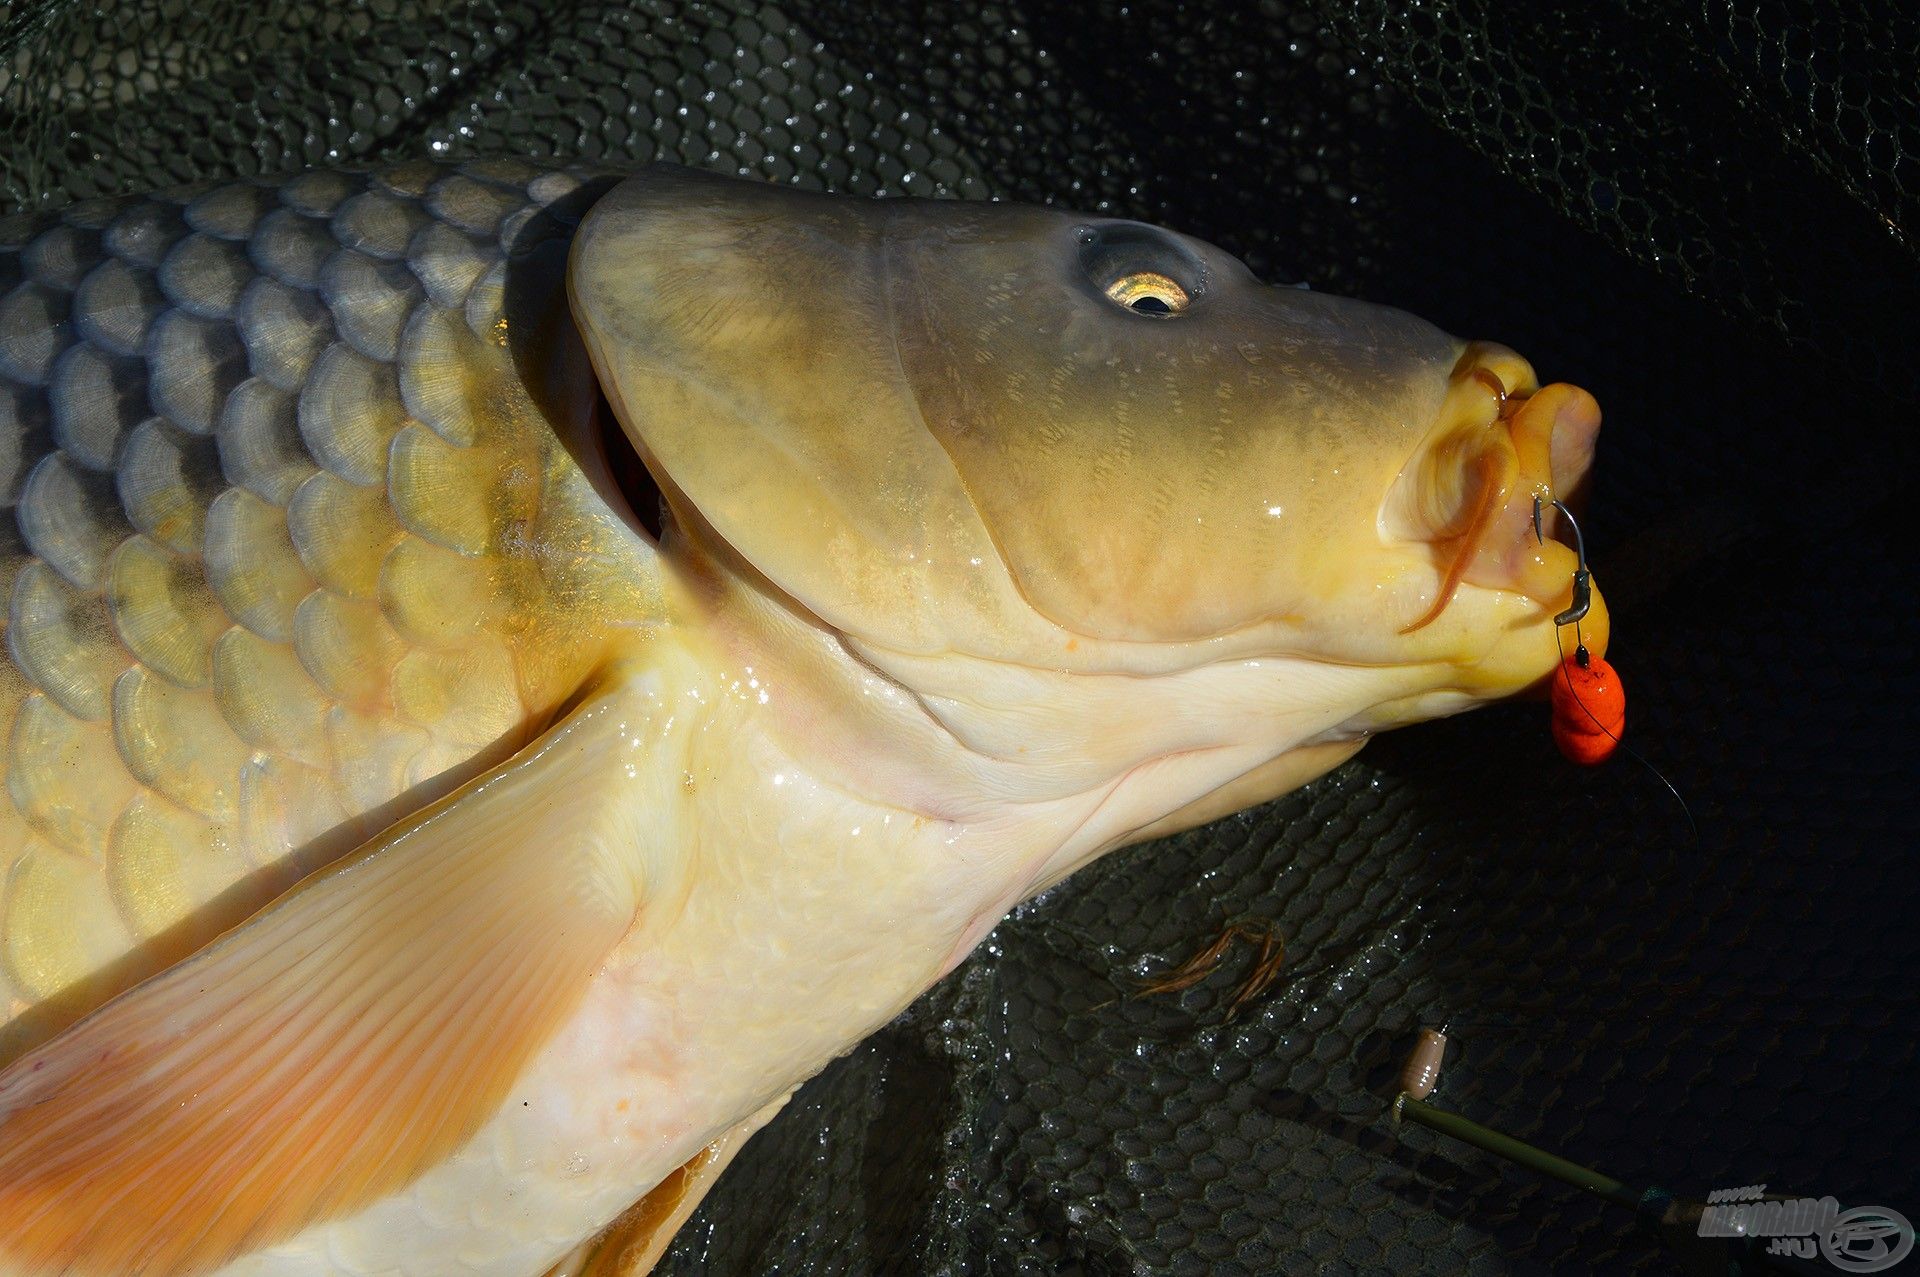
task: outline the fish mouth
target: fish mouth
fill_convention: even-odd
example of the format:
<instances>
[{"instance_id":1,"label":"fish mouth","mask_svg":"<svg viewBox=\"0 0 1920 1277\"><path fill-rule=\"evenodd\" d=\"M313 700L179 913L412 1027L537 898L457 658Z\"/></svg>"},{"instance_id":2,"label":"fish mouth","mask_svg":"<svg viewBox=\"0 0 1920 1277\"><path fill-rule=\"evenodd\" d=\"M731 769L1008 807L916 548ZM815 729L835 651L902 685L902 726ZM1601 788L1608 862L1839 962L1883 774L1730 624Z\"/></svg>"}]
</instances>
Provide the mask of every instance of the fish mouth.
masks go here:
<instances>
[{"instance_id":1,"label":"fish mouth","mask_svg":"<svg viewBox=\"0 0 1920 1277\"><path fill-rule=\"evenodd\" d=\"M1569 606L1577 555L1562 539L1564 521L1550 503L1558 500L1578 509L1592 463L1601 414L1593 395L1566 382L1540 386L1530 365L1513 351L1490 343L1472 343L1453 369L1439 420L1393 485L1382 513L1383 531L1390 537L1427 546L1440 574L1438 587L1399 632L1410 634L1430 626L1449 610L1463 585L1522 595L1550 614Z\"/></svg>"}]
</instances>

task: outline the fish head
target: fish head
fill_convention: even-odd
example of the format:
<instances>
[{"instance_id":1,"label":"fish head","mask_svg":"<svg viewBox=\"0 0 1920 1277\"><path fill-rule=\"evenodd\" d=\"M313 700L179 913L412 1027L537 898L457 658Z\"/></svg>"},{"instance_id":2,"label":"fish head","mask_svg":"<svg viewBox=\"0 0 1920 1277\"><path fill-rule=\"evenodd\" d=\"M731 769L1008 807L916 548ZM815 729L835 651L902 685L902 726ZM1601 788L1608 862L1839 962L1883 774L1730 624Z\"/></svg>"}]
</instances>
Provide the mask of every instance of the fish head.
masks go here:
<instances>
[{"instance_id":1,"label":"fish head","mask_svg":"<svg viewBox=\"0 0 1920 1277\"><path fill-rule=\"evenodd\" d=\"M1576 557L1563 543L1534 535L1533 497L1571 496L1589 465L1599 412L1584 391L1539 384L1527 363L1505 347L1465 343L1398 309L1262 283L1234 257L1203 242L1138 222L997 203L832 198L668 168L629 178L588 214L572 252L573 311L610 403L680 519L752 569L770 590L920 692L974 705L993 698L982 682L1012 669L1043 672L1082 690L1117 676L1139 715L1157 678L1190 704L1237 700L1289 724L1287 740L1366 733L1459 710L1537 684L1560 660L1553 614L1567 606ZM1591 649L1604 651L1607 610L1597 596L1583 633Z\"/></svg>"}]
</instances>

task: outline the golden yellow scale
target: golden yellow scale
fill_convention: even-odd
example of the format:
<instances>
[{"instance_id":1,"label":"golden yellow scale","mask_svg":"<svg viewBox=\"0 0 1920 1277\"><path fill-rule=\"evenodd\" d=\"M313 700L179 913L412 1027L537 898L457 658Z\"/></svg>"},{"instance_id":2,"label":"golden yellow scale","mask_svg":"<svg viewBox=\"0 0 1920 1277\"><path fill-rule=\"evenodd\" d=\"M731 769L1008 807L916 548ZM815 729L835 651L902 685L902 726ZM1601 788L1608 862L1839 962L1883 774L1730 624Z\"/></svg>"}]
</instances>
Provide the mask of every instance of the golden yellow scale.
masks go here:
<instances>
[{"instance_id":1,"label":"golden yellow scale","mask_svg":"<svg viewBox=\"0 0 1920 1277\"><path fill-rule=\"evenodd\" d=\"M560 326L567 227L596 189L586 175L497 161L458 169L415 163L364 174L310 173L279 185L239 183L73 207L53 218L0 223L0 437L9 514L0 581L8 603L0 707L7 802L0 804L0 1065L237 922L320 863L357 845L397 814L507 755L537 731L599 655L605 620L645 621L648 551L589 498L591 377L569 350L548 349Z\"/></svg>"}]
</instances>

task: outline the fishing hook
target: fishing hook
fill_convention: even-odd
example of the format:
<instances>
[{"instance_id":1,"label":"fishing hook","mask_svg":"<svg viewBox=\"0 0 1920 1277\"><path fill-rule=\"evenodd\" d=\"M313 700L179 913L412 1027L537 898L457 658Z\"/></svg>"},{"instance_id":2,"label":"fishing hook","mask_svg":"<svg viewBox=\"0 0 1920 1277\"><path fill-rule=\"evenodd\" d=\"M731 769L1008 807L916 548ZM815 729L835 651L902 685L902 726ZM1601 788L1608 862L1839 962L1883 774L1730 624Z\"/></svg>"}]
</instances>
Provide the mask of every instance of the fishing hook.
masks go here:
<instances>
[{"instance_id":1,"label":"fishing hook","mask_svg":"<svg viewBox=\"0 0 1920 1277\"><path fill-rule=\"evenodd\" d=\"M1556 627L1576 624L1587 616L1591 606L1591 574L1586 558L1583 535L1573 515L1562 501L1556 498L1549 502L1566 520L1573 533L1577 564L1572 580L1571 606L1554 617ZM1542 522L1543 504L1541 496L1536 493L1533 499L1532 518L1537 541L1544 545L1544 535Z\"/></svg>"}]
</instances>

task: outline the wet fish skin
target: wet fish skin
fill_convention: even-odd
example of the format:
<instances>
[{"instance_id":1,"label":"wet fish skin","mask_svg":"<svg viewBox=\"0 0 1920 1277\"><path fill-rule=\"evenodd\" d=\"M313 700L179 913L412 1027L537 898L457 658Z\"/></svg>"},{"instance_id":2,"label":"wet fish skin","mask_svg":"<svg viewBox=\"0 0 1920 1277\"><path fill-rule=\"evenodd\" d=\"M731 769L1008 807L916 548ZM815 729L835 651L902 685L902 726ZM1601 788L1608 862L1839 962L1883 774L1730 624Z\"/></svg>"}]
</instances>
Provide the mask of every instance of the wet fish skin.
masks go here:
<instances>
[{"instance_id":1,"label":"wet fish skin","mask_svg":"<svg viewBox=\"0 0 1920 1277\"><path fill-rule=\"evenodd\" d=\"M191 951L384 822L380 813L422 784L445 787L528 738L596 657L602 615L648 615L649 564L610 523L554 422L583 419L582 405L538 405L503 338L508 326L542 324L578 211L612 180L584 170L496 160L458 167L419 162L363 173L317 171L279 182L220 183L0 221L0 596L8 602L0 687L0 1063L17 1056L111 994ZM507 298L508 264L528 297Z\"/></svg>"},{"instance_id":2,"label":"wet fish skin","mask_svg":"<svg viewBox=\"0 0 1920 1277\"><path fill-rule=\"evenodd\" d=\"M1134 224L1033 210L830 200L659 167L612 185L511 163L320 175L70 211L54 228L18 227L0 333L9 402L46 425L23 480L8 643L18 684L8 779L22 847L0 905L0 963L16 983L0 1075L0 1277L133 1270L218 1274L643 1272L736 1149L807 1078L956 965L1008 908L1107 850L1284 792L1345 759L1374 732L1504 696L1544 675L1572 557L1518 527L1530 492L1579 482L1598 418L1582 391L1540 386L1512 351L1463 344L1398 311L1266 290L1216 249ZM71 349L135 350L147 407L125 382L114 413L59 414L51 388ZM596 430L595 381L666 499L657 543L610 480ZM1105 293L1108 268L1178 274L1201 302L1177 319L1137 314ZM129 441L157 435L199 460L170 468ZM117 576L154 563L168 589L115 592ZM64 855L66 895L42 887L43 846Z\"/></svg>"}]
</instances>

